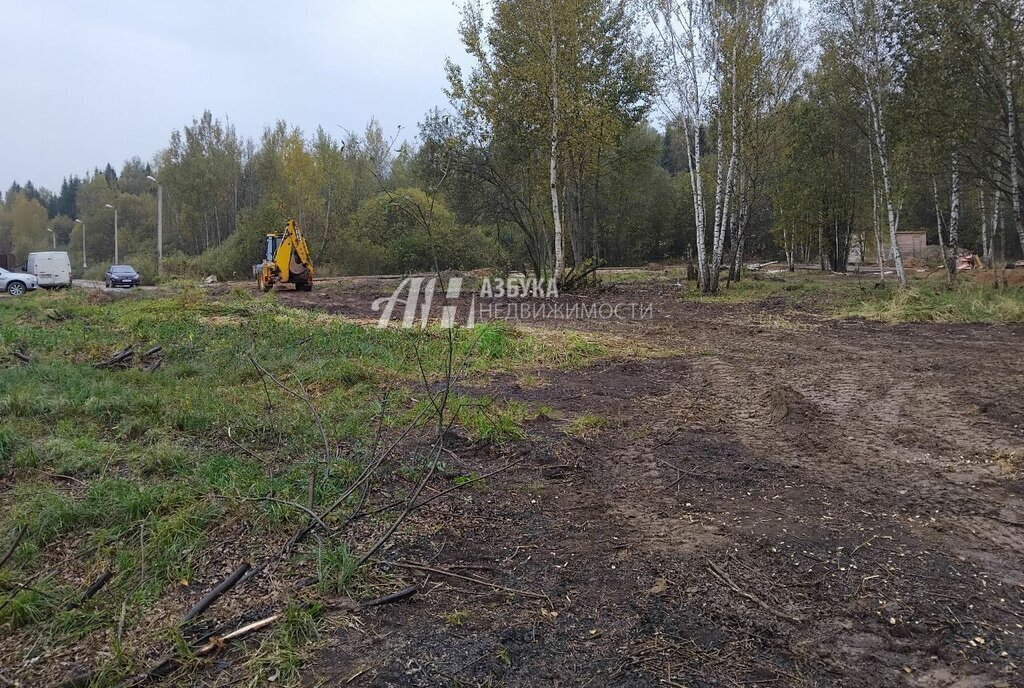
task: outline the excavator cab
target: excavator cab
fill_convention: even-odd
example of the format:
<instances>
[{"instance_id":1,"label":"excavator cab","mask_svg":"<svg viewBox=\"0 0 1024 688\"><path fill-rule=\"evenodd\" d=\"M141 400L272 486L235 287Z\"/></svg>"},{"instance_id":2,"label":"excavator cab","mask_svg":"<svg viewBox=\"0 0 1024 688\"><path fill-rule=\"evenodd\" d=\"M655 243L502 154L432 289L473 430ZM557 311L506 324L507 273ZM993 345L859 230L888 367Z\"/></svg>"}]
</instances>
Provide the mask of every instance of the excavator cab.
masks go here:
<instances>
[{"instance_id":1,"label":"excavator cab","mask_svg":"<svg viewBox=\"0 0 1024 688\"><path fill-rule=\"evenodd\" d=\"M314 270L307 244L295 221L289 219L283 234L269 233L264 238L264 257L262 262L254 267L253 271L261 291L268 291L277 283L292 283L298 291L311 291L313 282Z\"/></svg>"}]
</instances>

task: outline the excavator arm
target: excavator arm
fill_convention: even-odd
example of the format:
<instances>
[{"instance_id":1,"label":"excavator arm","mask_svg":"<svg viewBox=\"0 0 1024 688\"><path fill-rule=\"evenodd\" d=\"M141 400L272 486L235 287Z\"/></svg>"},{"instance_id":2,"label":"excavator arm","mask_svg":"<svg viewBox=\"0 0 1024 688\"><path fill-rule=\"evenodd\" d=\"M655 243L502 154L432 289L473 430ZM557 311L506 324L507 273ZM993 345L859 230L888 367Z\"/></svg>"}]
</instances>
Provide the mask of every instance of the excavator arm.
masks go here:
<instances>
[{"instance_id":1,"label":"excavator arm","mask_svg":"<svg viewBox=\"0 0 1024 688\"><path fill-rule=\"evenodd\" d=\"M277 283L293 283L297 290L310 291L313 283L314 270L307 243L294 220L289 220L283 234L267 234L265 260L255 270L259 287L266 292Z\"/></svg>"}]
</instances>

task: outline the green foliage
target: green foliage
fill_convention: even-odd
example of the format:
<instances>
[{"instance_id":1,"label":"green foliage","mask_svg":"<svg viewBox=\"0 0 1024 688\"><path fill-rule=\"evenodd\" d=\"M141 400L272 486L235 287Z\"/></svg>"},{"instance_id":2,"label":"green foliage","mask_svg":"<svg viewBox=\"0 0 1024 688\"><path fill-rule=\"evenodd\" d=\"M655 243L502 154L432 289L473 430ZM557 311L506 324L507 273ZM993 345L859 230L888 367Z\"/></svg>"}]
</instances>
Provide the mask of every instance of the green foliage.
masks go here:
<instances>
[{"instance_id":1,"label":"green foliage","mask_svg":"<svg viewBox=\"0 0 1024 688\"><path fill-rule=\"evenodd\" d=\"M35 251L44 251L51 247L49 234L46 230L47 224L47 213L45 207L38 201L20 193L15 195L13 199L8 199L10 231L9 238L11 248L19 264L23 264L26 260L29 253Z\"/></svg>"},{"instance_id":2,"label":"green foliage","mask_svg":"<svg viewBox=\"0 0 1024 688\"><path fill-rule=\"evenodd\" d=\"M318 545L316 551L316 563L317 575L322 591L333 593L344 593L356 571L357 556L350 552L344 543L332 543L321 541Z\"/></svg>"},{"instance_id":3,"label":"green foliage","mask_svg":"<svg viewBox=\"0 0 1024 688\"><path fill-rule=\"evenodd\" d=\"M508 401L500 404L487 397L478 399L460 398L453 401L453 407L457 409L459 424L466 428L474 439L497 443L519 439L526 435L523 426L527 413L527 407L520 402Z\"/></svg>"},{"instance_id":4,"label":"green foliage","mask_svg":"<svg viewBox=\"0 0 1024 688\"><path fill-rule=\"evenodd\" d=\"M452 214L441 200L431 198L423 191L412 187L379 194L363 203L356 217L356 232L350 255L345 262L348 271L359 273L402 273L440 269L464 270L483 266L503 264L502 248L483 228L457 225Z\"/></svg>"},{"instance_id":5,"label":"green foliage","mask_svg":"<svg viewBox=\"0 0 1024 688\"><path fill-rule=\"evenodd\" d=\"M602 416L586 413L574 419L566 426L565 430L566 434L575 437L588 437L599 431L609 427L610 421L606 418Z\"/></svg>"},{"instance_id":6,"label":"green foliage","mask_svg":"<svg viewBox=\"0 0 1024 688\"><path fill-rule=\"evenodd\" d=\"M413 421L425 400L419 389L421 368L432 381L440 378L447 365L449 334L454 336L456 359L472 371L511 370L559 361L558 346L501 326L468 331L377 329L286 307L243 291L214 297L188 286L164 292L137 292L114 297L73 290L8 300L0 311L0 352L17 345L33 352L32 364L6 367L0 394L0 481L8 486L0 516L0 547L4 552L23 527L26 535L0 574L0 624L65 647L97 632L111 639L112 659L101 667L100 681L116 682L141 662L115 640L113 630L123 624L124 636L151 641L160 630L143 626L156 609L181 604L176 586L207 576L211 550L238 528L262 542L284 541L308 518L295 504L306 504L309 474L323 457L319 430L304 403L270 385L268 394L247 358L249 351L276 377L295 389L300 383L313 395L331 446L345 449L330 463L330 477L316 482L312 498L318 507L335 502L365 464L378 426L382 388L391 391L381 422L388 433ZM317 633L318 606L294 604L265 639L266 647L252 667L261 680L293 681ZM353 593L356 555L339 540L320 540L316 532L294 553L296 566L314 564L322 596ZM458 397L448 409L480 440L499 441L521 436L525 408ZM129 343L140 351L156 343L163 345L163 366L157 370L96 368L93 364ZM78 609L63 609L88 581L107 569L116 573L99 594ZM441 466L436 480L468 481L464 467ZM333 528L345 519L359 494L326 519ZM412 459L401 465L422 478L423 465ZM58 324L46 315L50 308L67 317ZM33 590L17 590L14 583L28 581Z\"/></svg>"},{"instance_id":7,"label":"green foliage","mask_svg":"<svg viewBox=\"0 0 1024 688\"><path fill-rule=\"evenodd\" d=\"M452 61L447 64L449 92L460 118L457 124L449 127L447 117L428 119L424 127L426 176L445 179L452 168L458 169L457 187L452 192L453 201L504 220L519 237L520 260L538 275L551 271L550 150L553 130L558 129L556 161L561 171L559 185L572 255L577 263L596 253L602 241L600 227L593 221L602 211L592 189L599 186L609 157L617 158L622 137L645 118L654 88L652 59L645 50L631 10L624 5L603 0L527 1L521 2L491 2L485 13L480 5L466 4L460 29L464 46L474 61L468 73ZM646 174L629 182L631 191L647 186Z\"/></svg>"}]
</instances>

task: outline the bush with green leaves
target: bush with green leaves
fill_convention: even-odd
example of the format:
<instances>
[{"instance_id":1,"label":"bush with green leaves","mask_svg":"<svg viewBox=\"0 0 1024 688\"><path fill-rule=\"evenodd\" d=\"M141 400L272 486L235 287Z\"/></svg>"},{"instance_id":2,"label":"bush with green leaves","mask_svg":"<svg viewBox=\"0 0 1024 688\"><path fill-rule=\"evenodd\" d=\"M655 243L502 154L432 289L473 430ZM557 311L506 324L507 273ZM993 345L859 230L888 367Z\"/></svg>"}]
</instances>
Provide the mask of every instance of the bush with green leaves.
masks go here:
<instances>
[{"instance_id":1,"label":"bush with green leaves","mask_svg":"<svg viewBox=\"0 0 1024 688\"><path fill-rule=\"evenodd\" d=\"M453 214L439 198L433 199L418 188L406 188L391 192L385 192L363 203L356 215L350 254L344 260L347 271L355 273L402 273L432 270L436 268L460 270L503 265L505 261L504 251L490 231L480 227L457 224Z\"/></svg>"}]
</instances>

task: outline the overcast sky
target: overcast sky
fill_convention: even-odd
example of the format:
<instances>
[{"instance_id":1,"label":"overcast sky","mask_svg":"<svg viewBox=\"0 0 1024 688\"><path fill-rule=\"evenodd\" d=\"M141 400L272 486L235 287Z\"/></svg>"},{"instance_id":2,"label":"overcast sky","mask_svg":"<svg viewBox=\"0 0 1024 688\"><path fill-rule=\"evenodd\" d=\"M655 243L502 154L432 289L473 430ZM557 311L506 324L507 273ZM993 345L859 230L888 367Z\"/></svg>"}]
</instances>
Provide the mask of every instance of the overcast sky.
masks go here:
<instances>
[{"instance_id":1,"label":"overcast sky","mask_svg":"<svg viewBox=\"0 0 1024 688\"><path fill-rule=\"evenodd\" d=\"M14 179L58 190L64 175L82 174L111 162L118 171L124 160L135 155L149 161L167 142L171 131L189 123L205 109L234 123L240 135L258 137L265 125L281 118L310 132L320 125L342 135L336 124L359 131L375 114L390 135L400 126L411 135L429 107L445 105L443 63L447 55L465 62L457 32L458 10L452 0L173 0L66 0L0 0L0 50L4 74L0 104L0 185L4 190Z\"/></svg>"}]
</instances>

